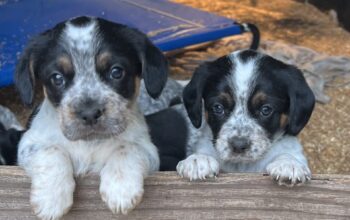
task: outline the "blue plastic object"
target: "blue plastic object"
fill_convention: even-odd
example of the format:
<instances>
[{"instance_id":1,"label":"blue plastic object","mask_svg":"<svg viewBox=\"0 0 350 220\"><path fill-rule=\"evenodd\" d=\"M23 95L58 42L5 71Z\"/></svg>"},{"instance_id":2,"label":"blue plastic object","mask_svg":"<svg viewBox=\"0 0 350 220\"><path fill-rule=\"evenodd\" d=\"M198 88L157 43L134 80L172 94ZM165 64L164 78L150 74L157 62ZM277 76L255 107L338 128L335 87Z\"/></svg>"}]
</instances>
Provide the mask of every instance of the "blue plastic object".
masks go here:
<instances>
[{"instance_id":1,"label":"blue plastic object","mask_svg":"<svg viewBox=\"0 0 350 220\"><path fill-rule=\"evenodd\" d=\"M96 16L101 17L137 28L147 34L153 42L163 51L168 51L196 44L219 39L223 37L242 33L241 27L232 20L205 12L189 7L164 0L4 0L0 1L0 87L8 85L13 82L13 74L18 57L29 39L33 36L43 31L52 27L56 24L69 18L83 15Z\"/></svg>"}]
</instances>

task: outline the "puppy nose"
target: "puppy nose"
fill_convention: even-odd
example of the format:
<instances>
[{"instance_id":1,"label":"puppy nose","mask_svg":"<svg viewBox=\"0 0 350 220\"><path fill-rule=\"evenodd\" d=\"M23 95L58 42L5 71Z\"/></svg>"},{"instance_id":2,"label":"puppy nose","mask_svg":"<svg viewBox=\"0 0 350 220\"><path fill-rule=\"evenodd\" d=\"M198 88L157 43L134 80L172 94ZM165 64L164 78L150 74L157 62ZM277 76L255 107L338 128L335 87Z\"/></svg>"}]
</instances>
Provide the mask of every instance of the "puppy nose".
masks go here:
<instances>
[{"instance_id":1,"label":"puppy nose","mask_svg":"<svg viewBox=\"0 0 350 220\"><path fill-rule=\"evenodd\" d=\"M86 125L92 125L96 124L99 118L103 115L104 110L105 109L100 106L88 106L90 107L85 107L85 108L79 111L77 111L77 116L81 119L83 120Z\"/></svg>"},{"instance_id":2,"label":"puppy nose","mask_svg":"<svg viewBox=\"0 0 350 220\"><path fill-rule=\"evenodd\" d=\"M228 144L229 142L229 145L233 151L233 152L238 153L242 153L249 149L251 143L250 142L247 138L238 137L234 137L234 138L229 139Z\"/></svg>"}]
</instances>

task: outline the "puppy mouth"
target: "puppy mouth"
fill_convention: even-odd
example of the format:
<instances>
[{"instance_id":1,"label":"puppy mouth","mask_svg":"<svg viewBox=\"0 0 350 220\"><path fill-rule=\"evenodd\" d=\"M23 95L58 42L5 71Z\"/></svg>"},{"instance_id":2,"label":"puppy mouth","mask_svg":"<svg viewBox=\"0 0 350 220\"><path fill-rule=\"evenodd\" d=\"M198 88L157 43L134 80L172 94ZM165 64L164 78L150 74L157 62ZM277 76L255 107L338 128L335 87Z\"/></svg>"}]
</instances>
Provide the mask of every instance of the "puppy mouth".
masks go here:
<instances>
[{"instance_id":1,"label":"puppy mouth","mask_svg":"<svg viewBox=\"0 0 350 220\"><path fill-rule=\"evenodd\" d=\"M99 123L92 125L84 125L79 122L74 122L68 125L64 124L60 127L65 137L70 141L85 140L107 139L115 137L119 135L125 131L127 126L126 121L124 120L116 120L115 118L114 123Z\"/></svg>"}]
</instances>

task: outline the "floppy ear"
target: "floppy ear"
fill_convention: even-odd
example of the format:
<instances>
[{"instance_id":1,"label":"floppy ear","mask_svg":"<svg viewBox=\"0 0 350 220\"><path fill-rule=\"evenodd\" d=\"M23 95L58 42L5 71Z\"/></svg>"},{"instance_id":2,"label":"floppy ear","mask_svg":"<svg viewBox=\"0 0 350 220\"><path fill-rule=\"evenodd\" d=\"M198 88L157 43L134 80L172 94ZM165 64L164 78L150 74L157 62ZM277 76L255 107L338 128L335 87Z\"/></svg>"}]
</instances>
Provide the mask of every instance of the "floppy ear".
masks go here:
<instances>
[{"instance_id":1,"label":"floppy ear","mask_svg":"<svg viewBox=\"0 0 350 220\"><path fill-rule=\"evenodd\" d=\"M23 103L27 106L31 106L33 102L34 96L35 75L34 72L34 56L32 53L32 48L28 47L23 53L20 58L17 64L14 79L16 88L19 93Z\"/></svg>"},{"instance_id":2,"label":"floppy ear","mask_svg":"<svg viewBox=\"0 0 350 220\"><path fill-rule=\"evenodd\" d=\"M40 55L44 48L48 48L49 40L53 37L55 30L58 27L62 26L62 24L59 24L53 29L45 32L31 39L27 46L23 52L16 66L15 77L14 76L15 85L21 97L23 103L27 106L31 106L33 102L34 96L34 91L36 74L38 61L40 59Z\"/></svg>"},{"instance_id":3,"label":"floppy ear","mask_svg":"<svg viewBox=\"0 0 350 220\"><path fill-rule=\"evenodd\" d=\"M138 51L142 66L142 76L144 80L146 89L149 94L152 98L158 98L161 93L166 83L168 75L168 64L167 60L161 51L156 47L147 39L145 39L142 48L139 48Z\"/></svg>"},{"instance_id":4,"label":"floppy ear","mask_svg":"<svg viewBox=\"0 0 350 220\"><path fill-rule=\"evenodd\" d=\"M58 24L53 28L44 32L39 35L34 37L29 41L28 45L23 52L16 66L14 81L15 81L15 85L20 95L23 102L26 106L31 106L33 102L34 96L35 79L37 74L38 66L41 62L38 60L45 58L45 57L41 55L46 50L50 50L50 43L54 38L58 37L61 30L64 26L64 22Z\"/></svg>"},{"instance_id":5,"label":"floppy ear","mask_svg":"<svg viewBox=\"0 0 350 220\"><path fill-rule=\"evenodd\" d=\"M296 68L291 66L289 71L287 71L288 76L288 80L287 85L288 85L289 105L289 123L286 131L287 134L296 135L302 130L309 120L311 116L315 103L315 97L312 91L306 82L304 77L301 71Z\"/></svg>"},{"instance_id":6,"label":"floppy ear","mask_svg":"<svg viewBox=\"0 0 350 220\"><path fill-rule=\"evenodd\" d=\"M208 77L209 77L210 73L207 67L207 63L204 63L197 68L194 73L191 80L188 85L184 88L183 93L183 101L188 115L194 127L198 128L201 126L202 122L202 101L203 91Z\"/></svg>"},{"instance_id":7,"label":"floppy ear","mask_svg":"<svg viewBox=\"0 0 350 220\"><path fill-rule=\"evenodd\" d=\"M148 38L145 34L141 32L136 29L128 27L124 25L98 18L99 24L112 35L112 33L116 34L118 37L122 37L124 39L128 42L132 42L133 48L136 49L137 54L142 66L141 75L144 79L146 89L149 95L153 98L157 98L162 91L166 83L168 74L168 64L167 60L163 54ZM112 37L110 36L104 36L107 37Z\"/></svg>"}]
</instances>

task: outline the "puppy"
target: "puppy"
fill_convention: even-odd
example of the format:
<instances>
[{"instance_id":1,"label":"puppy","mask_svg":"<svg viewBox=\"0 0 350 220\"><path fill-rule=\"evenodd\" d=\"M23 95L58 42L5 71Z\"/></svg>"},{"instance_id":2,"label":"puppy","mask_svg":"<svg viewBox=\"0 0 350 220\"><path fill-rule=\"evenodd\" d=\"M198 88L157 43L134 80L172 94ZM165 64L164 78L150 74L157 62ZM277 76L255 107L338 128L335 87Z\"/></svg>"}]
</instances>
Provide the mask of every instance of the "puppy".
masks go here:
<instances>
[{"instance_id":1,"label":"puppy","mask_svg":"<svg viewBox=\"0 0 350 220\"><path fill-rule=\"evenodd\" d=\"M143 194L143 182L146 175L159 169L159 159L156 147L151 143L144 117L139 111L136 101L140 78L144 79L147 92L154 98L160 94L166 82L168 69L167 62L163 54L140 31L99 18L87 17L79 17L61 23L33 39L22 55L16 69L15 82L22 99L26 105L32 105L34 97L34 83L39 82L43 87L45 97L36 115L33 116L30 126L21 139L18 151L18 163L31 178L32 183L30 201L36 215L43 219L59 219L72 207L75 184L74 178L91 172L100 174L100 192L102 199L113 213L127 213L139 203Z\"/></svg>"},{"instance_id":2,"label":"puppy","mask_svg":"<svg viewBox=\"0 0 350 220\"><path fill-rule=\"evenodd\" d=\"M215 176L220 170L224 172L267 172L281 185L291 186L303 183L311 178L311 173L301 145L296 137L309 120L315 104L315 99L300 70L293 66L285 64L269 56L250 50L235 52L211 62L206 62L197 68L190 82L185 88L183 94L183 101L191 123L197 128L198 137L192 136L189 140L187 146L187 158L177 165L177 170L180 175L192 179L200 179Z\"/></svg>"}]
</instances>

